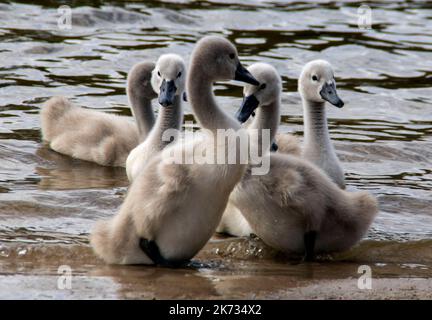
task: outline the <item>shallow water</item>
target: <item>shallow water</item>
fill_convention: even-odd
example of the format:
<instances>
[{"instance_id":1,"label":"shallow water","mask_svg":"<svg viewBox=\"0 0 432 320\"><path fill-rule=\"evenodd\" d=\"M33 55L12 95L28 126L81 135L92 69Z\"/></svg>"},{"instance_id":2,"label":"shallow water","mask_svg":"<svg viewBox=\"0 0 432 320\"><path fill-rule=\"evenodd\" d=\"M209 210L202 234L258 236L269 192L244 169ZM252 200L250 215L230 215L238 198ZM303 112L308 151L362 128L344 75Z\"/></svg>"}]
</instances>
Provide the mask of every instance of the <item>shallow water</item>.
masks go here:
<instances>
[{"instance_id":1,"label":"shallow water","mask_svg":"<svg viewBox=\"0 0 432 320\"><path fill-rule=\"evenodd\" d=\"M364 262L374 266L377 278L430 277L432 264L432 105L432 4L427 1L372 1L373 23L371 30L359 29L355 15L361 1L321 1L317 4L293 1L238 1L116 2L77 1L73 11L72 30L59 30L57 6L53 1L0 2L0 297L136 297L148 298L203 297L254 297L289 297L288 287L302 286L303 281L357 277L357 265ZM93 257L88 247L86 236L96 220L113 216L121 203L127 186L127 179L122 169L105 168L64 157L49 150L40 140L38 111L43 102L53 95L67 95L77 104L117 114L130 115L124 90L126 75L132 65L144 59L155 59L162 53L177 52L187 59L196 40L206 34L223 34L236 44L244 64L260 61L269 62L278 68L284 83L282 131L302 135L302 109L296 89L296 80L304 63L315 58L325 58L334 65L340 95L346 104L343 109L328 107L330 131L346 172L349 189L366 189L379 198L381 210L364 243L350 252L307 267L275 259L271 250L263 245L258 256L249 247L256 247L252 240L214 239L197 258L207 266L189 271L128 267L106 267ZM58 291L55 287L56 270L60 262L73 267L82 284L75 293ZM241 100L241 87L219 83L216 92L223 107L234 113ZM178 281L191 290L167 292ZM236 254L226 257L220 251L231 244ZM18 289L4 293L14 283ZM314 270L312 277L304 270L308 268Z\"/></svg>"}]
</instances>

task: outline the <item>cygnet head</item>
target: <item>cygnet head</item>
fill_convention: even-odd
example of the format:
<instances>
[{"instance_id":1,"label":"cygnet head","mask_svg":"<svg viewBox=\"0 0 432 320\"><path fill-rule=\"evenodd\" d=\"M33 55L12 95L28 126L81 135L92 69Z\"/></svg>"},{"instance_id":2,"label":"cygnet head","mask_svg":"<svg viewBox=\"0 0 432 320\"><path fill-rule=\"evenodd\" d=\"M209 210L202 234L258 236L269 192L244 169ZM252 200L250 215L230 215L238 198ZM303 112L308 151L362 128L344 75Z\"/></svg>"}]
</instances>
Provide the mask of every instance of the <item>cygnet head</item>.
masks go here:
<instances>
[{"instance_id":1,"label":"cygnet head","mask_svg":"<svg viewBox=\"0 0 432 320\"><path fill-rule=\"evenodd\" d=\"M153 89L151 82L152 72L156 65L152 62L146 61L137 64L132 67L128 74L127 81L127 86L128 96L131 98L136 98L139 100L144 99L151 100L157 97L156 93Z\"/></svg>"},{"instance_id":2,"label":"cygnet head","mask_svg":"<svg viewBox=\"0 0 432 320\"><path fill-rule=\"evenodd\" d=\"M197 42L192 54L191 60L193 63L192 68L200 68L200 74L204 75L209 81L215 81L236 80L256 85L260 83L243 67L239 60L237 49L231 42L224 38L216 36L206 36ZM191 84L198 79L191 79Z\"/></svg>"},{"instance_id":3,"label":"cygnet head","mask_svg":"<svg viewBox=\"0 0 432 320\"><path fill-rule=\"evenodd\" d=\"M151 83L155 92L157 92L159 97L158 101L162 106L166 107L173 104L175 96L182 95L185 89L186 73L186 68L184 60L179 56L175 54L165 54L160 56L152 73Z\"/></svg>"},{"instance_id":4,"label":"cygnet head","mask_svg":"<svg viewBox=\"0 0 432 320\"><path fill-rule=\"evenodd\" d=\"M241 106L236 115L236 118L242 123L246 122L258 107L262 107L264 108L280 98L280 94L282 89L281 78L280 76L274 67L265 63L255 63L248 68L248 71L259 81L260 85L256 86L250 85L248 84L244 86L243 93L244 98Z\"/></svg>"},{"instance_id":5,"label":"cygnet head","mask_svg":"<svg viewBox=\"0 0 432 320\"><path fill-rule=\"evenodd\" d=\"M323 102L327 101L333 105L339 108L343 107L344 103L339 97L336 90L336 82L334 78L334 74L330 63L324 60L315 60L306 64L303 69L298 82L298 89L303 99L313 102Z\"/></svg>"}]
</instances>

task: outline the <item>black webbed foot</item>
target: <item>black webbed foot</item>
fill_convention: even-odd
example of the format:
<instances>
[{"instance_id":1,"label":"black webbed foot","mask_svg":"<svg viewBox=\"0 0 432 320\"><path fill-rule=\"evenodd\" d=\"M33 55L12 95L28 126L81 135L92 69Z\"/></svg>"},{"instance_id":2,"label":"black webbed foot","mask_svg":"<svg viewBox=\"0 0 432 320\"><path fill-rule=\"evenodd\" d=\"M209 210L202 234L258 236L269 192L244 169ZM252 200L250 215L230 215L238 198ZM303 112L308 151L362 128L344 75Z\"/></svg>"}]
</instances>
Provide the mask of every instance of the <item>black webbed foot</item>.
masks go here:
<instances>
[{"instance_id":1,"label":"black webbed foot","mask_svg":"<svg viewBox=\"0 0 432 320\"><path fill-rule=\"evenodd\" d=\"M139 239L139 245L141 249L156 265L164 267L177 268L185 266L189 260L173 260L165 259L161 254L159 248L157 244L154 240L150 240L142 238Z\"/></svg>"},{"instance_id":2,"label":"black webbed foot","mask_svg":"<svg viewBox=\"0 0 432 320\"><path fill-rule=\"evenodd\" d=\"M309 262L314 260L315 256L314 252L316 239L317 233L316 231L309 231L304 234L304 236L305 254L303 258L303 261Z\"/></svg>"}]
</instances>

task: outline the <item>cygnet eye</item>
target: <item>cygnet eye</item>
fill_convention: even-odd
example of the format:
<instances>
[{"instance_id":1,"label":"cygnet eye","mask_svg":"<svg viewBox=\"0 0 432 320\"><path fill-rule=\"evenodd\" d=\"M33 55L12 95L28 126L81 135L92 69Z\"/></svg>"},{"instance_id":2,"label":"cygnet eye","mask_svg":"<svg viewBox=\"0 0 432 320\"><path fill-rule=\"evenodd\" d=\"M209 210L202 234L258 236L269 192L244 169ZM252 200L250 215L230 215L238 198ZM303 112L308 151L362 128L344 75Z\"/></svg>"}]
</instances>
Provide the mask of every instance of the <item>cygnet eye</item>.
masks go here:
<instances>
[{"instance_id":1,"label":"cygnet eye","mask_svg":"<svg viewBox=\"0 0 432 320\"><path fill-rule=\"evenodd\" d=\"M262 90L266 88L266 84L264 83L263 82L260 86L260 90Z\"/></svg>"},{"instance_id":2,"label":"cygnet eye","mask_svg":"<svg viewBox=\"0 0 432 320\"><path fill-rule=\"evenodd\" d=\"M315 75L313 75L312 78L313 81L318 81L318 77Z\"/></svg>"},{"instance_id":3,"label":"cygnet eye","mask_svg":"<svg viewBox=\"0 0 432 320\"><path fill-rule=\"evenodd\" d=\"M157 72L157 73L159 77L161 76L160 71Z\"/></svg>"},{"instance_id":4,"label":"cygnet eye","mask_svg":"<svg viewBox=\"0 0 432 320\"><path fill-rule=\"evenodd\" d=\"M182 74L182 72L180 71L177 76L177 78L180 78Z\"/></svg>"},{"instance_id":5,"label":"cygnet eye","mask_svg":"<svg viewBox=\"0 0 432 320\"><path fill-rule=\"evenodd\" d=\"M230 53L232 54L229 54L230 59L234 59L235 58L235 54L234 53Z\"/></svg>"}]
</instances>

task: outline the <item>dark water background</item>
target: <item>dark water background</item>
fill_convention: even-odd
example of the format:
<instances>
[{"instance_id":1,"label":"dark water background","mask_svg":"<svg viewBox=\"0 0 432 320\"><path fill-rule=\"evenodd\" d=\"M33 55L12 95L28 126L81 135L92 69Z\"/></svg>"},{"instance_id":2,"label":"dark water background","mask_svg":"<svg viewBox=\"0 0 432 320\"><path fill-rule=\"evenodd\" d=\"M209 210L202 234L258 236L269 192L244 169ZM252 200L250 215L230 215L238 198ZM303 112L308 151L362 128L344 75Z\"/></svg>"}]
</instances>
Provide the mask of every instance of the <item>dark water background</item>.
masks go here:
<instances>
[{"instance_id":1,"label":"dark water background","mask_svg":"<svg viewBox=\"0 0 432 320\"><path fill-rule=\"evenodd\" d=\"M302 135L302 108L296 88L299 72L307 61L317 58L327 59L333 64L340 94L345 102L344 109L328 108L330 132L346 172L349 189L366 189L379 198L381 211L368 236L368 240L360 245L353 260L363 259L376 264L397 263L391 274L397 275L409 267L429 276L432 254L432 1L371 1L367 3L372 9L372 30L358 29L356 13L361 1L148 1L144 2L60 1L0 1L0 271L14 277L0 278L0 289L13 283L26 283L20 277L32 280L34 261L48 261L36 283L45 283L42 275L54 273L57 259L80 251L64 263L72 264L73 259L84 276L96 262L88 262L88 269L83 266L80 255L94 261L87 245L86 235L96 220L109 217L117 212L127 186L127 179L123 169L104 168L58 155L41 144L38 112L43 102L52 95L65 95L79 105L117 114L130 115L125 94L126 75L131 66L145 59L156 60L161 53L175 52L188 59L195 41L206 34L222 34L235 43L244 64L262 61L273 64L283 76L283 113L281 131ZM246 247L255 245L228 239L214 239L209 246L217 246L200 258L205 262L214 258L219 243L235 247L236 254L225 267L204 268L190 273L191 279L204 273L208 277L225 276L226 269L236 282L243 277L236 273L239 261L248 261L250 269L270 275L304 275L302 269L289 267L270 261L259 263ZM241 101L241 87L221 83L216 90L221 105L233 114ZM73 9L72 30L60 30L57 25L59 4L69 4ZM117 284L112 272L93 278L110 288ZM173 283L186 274L145 269L149 273L156 272L172 277ZM24 255L29 267L21 275L16 260ZM22 290L10 293L12 297L39 295ZM327 275L344 270L324 265ZM186 104L186 119L191 121L190 108ZM147 288L157 296L159 287ZM59 296L55 290L47 296Z\"/></svg>"}]
</instances>

